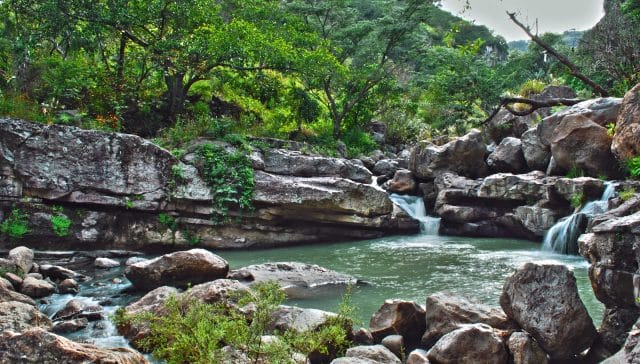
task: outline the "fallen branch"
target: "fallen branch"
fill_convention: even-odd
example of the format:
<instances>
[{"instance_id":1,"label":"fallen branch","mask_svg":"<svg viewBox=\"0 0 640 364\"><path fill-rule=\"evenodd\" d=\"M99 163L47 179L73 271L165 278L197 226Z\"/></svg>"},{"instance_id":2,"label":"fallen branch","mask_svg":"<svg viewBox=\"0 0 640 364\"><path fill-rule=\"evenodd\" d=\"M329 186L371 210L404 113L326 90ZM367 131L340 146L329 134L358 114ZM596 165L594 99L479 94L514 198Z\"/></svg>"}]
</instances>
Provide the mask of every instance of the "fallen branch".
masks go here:
<instances>
[{"instance_id":1,"label":"fallen branch","mask_svg":"<svg viewBox=\"0 0 640 364\"><path fill-rule=\"evenodd\" d=\"M496 116L497 114L503 107L512 114L518 116L526 116L541 108L546 108L556 106L571 106L586 100L583 99L571 98L557 98L545 100L537 100L515 97L501 99L500 104L496 107L492 113L482 124L486 123ZM515 110L512 105L512 104L516 103L526 104L530 106L528 109L521 111Z\"/></svg>"},{"instance_id":2,"label":"fallen branch","mask_svg":"<svg viewBox=\"0 0 640 364\"><path fill-rule=\"evenodd\" d=\"M531 33L530 29L517 20L515 13L511 13L507 12L507 13L511 20L527 34L532 40L569 69L570 74L579 79L592 88L595 92L603 97L609 96L609 93L601 86L583 74L576 65L565 56L561 54L537 36Z\"/></svg>"}]
</instances>

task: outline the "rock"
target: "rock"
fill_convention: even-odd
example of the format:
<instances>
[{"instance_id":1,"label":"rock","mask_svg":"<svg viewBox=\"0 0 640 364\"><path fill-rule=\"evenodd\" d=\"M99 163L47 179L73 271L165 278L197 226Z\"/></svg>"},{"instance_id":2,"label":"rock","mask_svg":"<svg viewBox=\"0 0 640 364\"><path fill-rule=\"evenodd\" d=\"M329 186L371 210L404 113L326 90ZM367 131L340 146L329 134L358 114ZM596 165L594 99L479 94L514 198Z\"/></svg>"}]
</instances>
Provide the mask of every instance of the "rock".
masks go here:
<instances>
[{"instance_id":1,"label":"rock","mask_svg":"<svg viewBox=\"0 0 640 364\"><path fill-rule=\"evenodd\" d=\"M148 260L147 258L137 257L129 257L125 262L125 266L129 266L133 264L143 262Z\"/></svg>"},{"instance_id":2,"label":"rock","mask_svg":"<svg viewBox=\"0 0 640 364\"><path fill-rule=\"evenodd\" d=\"M357 182L368 184L372 182L372 175L365 167L351 161L342 159L316 156L308 156L296 151L290 151L279 149L267 149L264 153L264 171L268 173L283 175L303 177L336 177L348 179Z\"/></svg>"},{"instance_id":3,"label":"rock","mask_svg":"<svg viewBox=\"0 0 640 364\"><path fill-rule=\"evenodd\" d=\"M227 262L218 256L204 249L193 249L188 251L181 251L164 255L160 257L147 261L136 263L127 267L125 271L125 275L137 289L148 291L164 285L174 286L180 288L185 288L189 285L193 285L217 279L226 277L229 267Z\"/></svg>"},{"instance_id":4,"label":"rock","mask_svg":"<svg viewBox=\"0 0 640 364\"><path fill-rule=\"evenodd\" d=\"M94 266L99 269L108 269L118 267L120 266L120 263L117 261L109 258L99 257L100 258L96 258L94 262Z\"/></svg>"},{"instance_id":5,"label":"rock","mask_svg":"<svg viewBox=\"0 0 640 364\"><path fill-rule=\"evenodd\" d=\"M533 199L534 201L543 200L550 200L551 186L543 180L544 174L539 171L533 171L526 174L515 175L506 173L500 173L489 176L482 181L477 193L477 197L505 200L521 201L525 202Z\"/></svg>"},{"instance_id":6,"label":"rock","mask_svg":"<svg viewBox=\"0 0 640 364\"><path fill-rule=\"evenodd\" d=\"M402 336L406 345L411 346L420 342L420 339L425 330L425 310L413 301L391 300L386 300L379 310L372 315L369 326L375 343L379 343L385 337L389 335L397 334Z\"/></svg>"},{"instance_id":7,"label":"rock","mask_svg":"<svg viewBox=\"0 0 640 364\"><path fill-rule=\"evenodd\" d=\"M354 344L359 345L373 345L374 343L374 339L371 333L368 329L364 328L360 328L358 329L353 331L353 340Z\"/></svg>"},{"instance_id":8,"label":"rock","mask_svg":"<svg viewBox=\"0 0 640 364\"><path fill-rule=\"evenodd\" d=\"M546 233L557 221L557 212L553 210L536 206L518 206L515 210L514 215L517 220L529 231L538 236L543 237Z\"/></svg>"},{"instance_id":9,"label":"rock","mask_svg":"<svg viewBox=\"0 0 640 364\"><path fill-rule=\"evenodd\" d=\"M150 313L156 316L161 316L166 314L165 307L165 302L172 296L177 296L179 292L175 287L164 286L155 289L149 292L138 300L131 304L125 307L125 315L134 315L144 313ZM117 326L118 332L129 340L134 347L138 346L141 340L150 333L148 323L140 322L127 322Z\"/></svg>"},{"instance_id":10,"label":"rock","mask_svg":"<svg viewBox=\"0 0 640 364\"><path fill-rule=\"evenodd\" d=\"M15 264L24 274L29 273L31 269L33 264L34 254L33 250L23 246L17 247L9 251L8 258L15 263Z\"/></svg>"},{"instance_id":11,"label":"rock","mask_svg":"<svg viewBox=\"0 0 640 364\"><path fill-rule=\"evenodd\" d=\"M640 362L640 320L633 325L633 326L629 332L623 347L617 354L609 359L602 362L604 364L620 364L624 363L635 364Z\"/></svg>"},{"instance_id":12,"label":"rock","mask_svg":"<svg viewBox=\"0 0 640 364\"><path fill-rule=\"evenodd\" d=\"M39 298L43 297L48 296L55 292L55 286L49 282L45 280L33 278L34 277L27 276L23 281L20 292L28 296L35 298Z\"/></svg>"},{"instance_id":13,"label":"rock","mask_svg":"<svg viewBox=\"0 0 640 364\"><path fill-rule=\"evenodd\" d=\"M351 276L333 271L316 265L294 262L278 262L274 263L267 263L248 266L233 271L229 274L229 278L238 280L252 284L273 281L278 282L289 298L306 298L321 295L329 291L344 290L349 286L357 283L357 279Z\"/></svg>"},{"instance_id":14,"label":"rock","mask_svg":"<svg viewBox=\"0 0 640 364\"><path fill-rule=\"evenodd\" d=\"M391 193L407 194L411 194L415 192L417 188L417 183L414 178L412 172L406 169L400 169L396 171L392 180L388 181L387 191Z\"/></svg>"},{"instance_id":15,"label":"rock","mask_svg":"<svg viewBox=\"0 0 640 364\"><path fill-rule=\"evenodd\" d=\"M12 288L10 289L18 289L22 286L23 280L21 277L13 273L8 272L10 273L5 273L5 277L7 281L11 284Z\"/></svg>"},{"instance_id":16,"label":"rock","mask_svg":"<svg viewBox=\"0 0 640 364\"><path fill-rule=\"evenodd\" d=\"M429 364L429 361L427 357L428 354L426 350L420 349L416 349L412 351L411 351L407 357L406 364Z\"/></svg>"},{"instance_id":17,"label":"rock","mask_svg":"<svg viewBox=\"0 0 640 364\"><path fill-rule=\"evenodd\" d=\"M540 140L536 128L531 128L521 135L521 146L524 158L529 169L532 170L546 171L549 164L551 155L549 147L544 145Z\"/></svg>"},{"instance_id":18,"label":"rock","mask_svg":"<svg viewBox=\"0 0 640 364\"><path fill-rule=\"evenodd\" d=\"M504 364L508 363L508 355L504 345L500 337L495 334L490 326L483 324L471 324L469 325L464 325L460 328L445 335L429 350L427 357L430 362L446 364L480 364L484 363L491 364Z\"/></svg>"},{"instance_id":19,"label":"rock","mask_svg":"<svg viewBox=\"0 0 640 364\"><path fill-rule=\"evenodd\" d=\"M87 327L89 322L87 318L82 317L77 319L61 321L55 323L51 330L51 332L59 334L71 333L74 332L79 331Z\"/></svg>"},{"instance_id":20,"label":"rock","mask_svg":"<svg viewBox=\"0 0 640 364\"><path fill-rule=\"evenodd\" d=\"M385 176L389 177L393 176L396 171L400 168L397 162L393 160L385 159L381 159L375 163L374 168L373 166L372 172L377 176Z\"/></svg>"},{"instance_id":21,"label":"rock","mask_svg":"<svg viewBox=\"0 0 640 364\"><path fill-rule=\"evenodd\" d=\"M42 274L38 273L27 273L26 275L25 273L25 278L29 277L32 278L39 280L43 280L44 278Z\"/></svg>"},{"instance_id":22,"label":"rock","mask_svg":"<svg viewBox=\"0 0 640 364\"><path fill-rule=\"evenodd\" d=\"M359 158L365 167L371 171L374 167L376 162L373 158L365 156L363 156Z\"/></svg>"},{"instance_id":23,"label":"rock","mask_svg":"<svg viewBox=\"0 0 640 364\"><path fill-rule=\"evenodd\" d=\"M32 328L20 334L5 332L0 338L0 363L44 363L73 364L79 363L116 364L145 364L149 362L140 354L131 349L126 348L100 349L93 345L77 343L57 335L49 333L41 328Z\"/></svg>"},{"instance_id":24,"label":"rock","mask_svg":"<svg viewBox=\"0 0 640 364\"><path fill-rule=\"evenodd\" d=\"M79 291L79 284L73 279L66 279L64 280L58 284L58 289L59 293L64 294L77 294Z\"/></svg>"},{"instance_id":25,"label":"rock","mask_svg":"<svg viewBox=\"0 0 640 364\"><path fill-rule=\"evenodd\" d=\"M430 143L424 142L419 143L413 150L409 164L409 168L418 179L433 179L439 175L446 172L452 172L467 177L474 178L483 177L487 175L488 168L485 161L486 150L486 146L482 140L481 132L477 130L473 130L465 136L456 139L442 146L438 146Z\"/></svg>"},{"instance_id":26,"label":"rock","mask_svg":"<svg viewBox=\"0 0 640 364\"><path fill-rule=\"evenodd\" d=\"M638 84L627 92L624 97L616 123L616 128L611 147L612 152L618 159L623 161L636 156L640 155L640 84Z\"/></svg>"},{"instance_id":27,"label":"rock","mask_svg":"<svg viewBox=\"0 0 640 364\"><path fill-rule=\"evenodd\" d=\"M237 304L240 299L245 296L251 294L251 292L246 286L235 280L225 279L218 279L213 281L194 286L181 296L185 299L190 300L194 299L202 302L211 304L220 303L224 303L229 306Z\"/></svg>"},{"instance_id":28,"label":"rock","mask_svg":"<svg viewBox=\"0 0 640 364\"><path fill-rule=\"evenodd\" d=\"M52 265L48 264L44 264L40 266L40 272L44 277L49 278L55 281L56 280L73 279L86 280L86 277L69 269L59 266Z\"/></svg>"},{"instance_id":29,"label":"rock","mask_svg":"<svg viewBox=\"0 0 640 364\"><path fill-rule=\"evenodd\" d=\"M345 357L361 359L365 360L364 363L375 364L401 364L401 360L390 351L382 345L374 345L372 346L358 346L347 349ZM358 362L342 361L341 363L356 363Z\"/></svg>"},{"instance_id":30,"label":"rock","mask_svg":"<svg viewBox=\"0 0 640 364\"><path fill-rule=\"evenodd\" d=\"M43 314L33 305L15 301L8 302L0 302L0 332L8 330L19 332L23 331L35 326L40 326L46 329L51 328L51 321L47 316Z\"/></svg>"},{"instance_id":31,"label":"rock","mask_svg":"<svg viewBox=\"0 0 640 364\"><path fill-rule=\"evenodd\" d=\"M2 277L0 277L0 287L1 287L7 290L13 291L14 289L14 285L8 280ZM21 283L21 280L20 281Z\"/></svg>"},{"instance_id":32,"label":"rock","mask_svg":"<svg viewBox=\"0 0 640 364\"><path fill-rule=\"evenodd\" d=\"M480 323L488 325L496 329L510 331L517 329L517 324L508 318L501 309L474 302L467 299L448 292L440 292L427 297L425 309L426 315L426 329L422 339L422 345L427 348L431 347L443 336L461 327L466 324L473 324Z\"/></svg>"},{"instance_id":33,"label":"rock","mask_svg":"<svg viewBox=\"0 0 640 364\"><path fill-rule=\"evenodd\" d=\"M291 306L281 306L271 314L271 322L268 327L269 332L277 331L282 332L289 330L300 332L313 331L326 324L330 318L336 317L336 314L329 312L316 309L303 308Z\"/></svg>"},{"instance_id":34,"label":"rock","mask_svg":"<svg viewBox=\"0 0 640 364\"><path fill-rule=\"evenodd\" d=\"M405 348L403 338L401 335L389 335L382 339L381 344L388 349L395 355L399 358L403 356L405 352Z\"/></svg>"},{"instance_id":35,"label":"rock","mask_svg":"<svg viewBox=\"0 0 640 364\"><path fill-rule=\"evenodd\" d=\"M515 332L509 337L508 346L510 352L513 358L514 364L545 364L549 362L547 355L540 347L531 336L523 332Z\"/></svg>"},{"instance_id":36,"label":"rock","mask_svg":"<svg viewBox=\"0 0 640 364\"><path fill-rule=\"evenodd\" d=\"M8 302L15 301L23 303L34 306L36 305L35 301L31 298L23 294L7 289L3 287L0 287L0 302Z\"/></svg>"},{"instance_id":37,"label":"rock","mask_svg":"<svg viewBox=\"0 0 640 364\"><path fill-rule=\"evenodd\" d=\"M523 152L521 140L513 137L505 137L490 155L487 157L487 164L493 172L501 172L522 173L526 171L527 165Z\"/></svg>"},{"instance_id":38,"label":"rock","mask_svg":"<svg viewBox=\"0 0 640 364\"><path fill-rule=\"evenodd\" d=\"M517 270L511 275L507 277L500 300L501 305L507 316L515 321L535 339L540 345L553 359L562 360L570 358L589 348L596 336L596 332L592 321L579 297L574 275L566 266L556 265L539 265L532 263L526 263L523 267Z\"/></svg>"}]
</instances>

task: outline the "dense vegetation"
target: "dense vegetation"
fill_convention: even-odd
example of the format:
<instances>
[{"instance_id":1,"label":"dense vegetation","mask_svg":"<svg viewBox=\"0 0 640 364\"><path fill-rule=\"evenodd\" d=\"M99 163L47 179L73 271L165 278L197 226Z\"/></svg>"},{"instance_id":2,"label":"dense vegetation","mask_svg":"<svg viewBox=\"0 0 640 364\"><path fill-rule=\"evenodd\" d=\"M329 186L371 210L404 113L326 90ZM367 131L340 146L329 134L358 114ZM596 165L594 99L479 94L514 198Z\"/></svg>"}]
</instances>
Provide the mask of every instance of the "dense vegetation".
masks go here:
<instances>
[{"instance_id":1,"label":"dense vegetation","mask_svg":"<svg viewBox=\"0 0 640 364\"><path fill-rule=\"evenodd\" d=\"M323 147L328 154L335 150L337 138L345 142L351 155L363 154L377 147L368 131L372 120L387 124L387 143L402 143L440 134L458 134L484 120L502 94L517 94L525 82L568 84L587 97L589 89L574 78L555 59L546 58L538 46L530 43L524 51L510 50L504 40L483 27L470 24L439 9L434 2L411 0L291 0L281 1L195 0L191 1L71 0L17 0L0 2L0 114L50 123L64 123L89 128L126 131L149 137L172 134L178 139L196 135L191 129L214 124L213 119L232 120L232 133L304 140ZM580 34L545 34L542 38L573 60L589 76L618 96L639 80L640 41L634 31L640 22L638 0L607 0L607 17L579 40Z\"/></svg>"}]
</instances>

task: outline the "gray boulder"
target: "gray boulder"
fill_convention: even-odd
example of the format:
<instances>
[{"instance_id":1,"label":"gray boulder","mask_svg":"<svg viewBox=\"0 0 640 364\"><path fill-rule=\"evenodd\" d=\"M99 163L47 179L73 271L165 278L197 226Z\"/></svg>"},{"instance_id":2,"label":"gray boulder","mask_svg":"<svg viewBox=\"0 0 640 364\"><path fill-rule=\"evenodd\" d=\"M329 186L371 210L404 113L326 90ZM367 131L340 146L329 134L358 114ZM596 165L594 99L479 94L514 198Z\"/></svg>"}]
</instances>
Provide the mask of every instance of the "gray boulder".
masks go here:
<instances>
[{"instance_id":1,"label":"gray boulder","mask_svg":"<svg viewBox=\"0 0 640 364\"><path fill-rule=\"evenodd\" d=\"M549 146L544 145L540 140L536 128L531 128L521 135L521 146L524 158L529 169L532 170L546 171L550 161L551 155Z\"/></svg>"},{"instance_id":2,"label":"gray boulder","mask_svg":"<svg viewBox=\"0 0 640 364\"><path fill-rule=\"evenodd\" d=\"M375 345L371 346L358 346L347 349L344 359L339 358L333 361L332 364L345 364L350 363L357 364L361 363L374 364L401 364L400 359L384 346L380 345ZM351 360L356 359L356 362Z\"/></svg>"},{"instance_id":3,"label":"gray boulder","mask_svg":"<svg viewBox=\"0 0 640 364\"><path fill-rule=\"evenodd\" d=\"M498 336L490 326L482 324L474 324L470 325L465 325L458 329L449 333L441 338L429 351L427 357L430 362L444 364L504 364L508 363L508 354L502 339Z\"/></svg>"},{"instance_id":4,"label":"gray boulder","mask_svg":"<svg viewBox=\"0 0 640 364\"><path fill-rule=\"evenodd\" d=\"M8 256L9 260L13 261L18 268L25 274L30 272L33 264L34 254L33 250L23 246L9 250Z\"/></svg>"},{"instance_id":5,"label":"gray boulder","mask_svg":"<svg viewBox=\"0 0 640 364\"><path fill-rule=\"evenodd\" d=\"M127 267L125 271L125 275L137 289L148 291L161 286L167 285L179 288L185 288L189 285L193 285L226 277L229 269L228 263L223 259L216 255L204 249L193 249L188 251L181 251L164 255L160 257L147 261L136 263Z\"/></svg>"},{"instance_id":6,"label":"gray boulder","mask_svg":"<svg viewBox=\"0 0 640 364\"><path fill-rule=\"evenodd\" d=\"M21 302L13 301L8 302L0 302L0 332L8 330L19 332L21 332L30 328L40 326L49 329L52 324L50 319L42 313L33 305Z\"/></svg>"},{"instance_id":7,"label":"gray boulder","mask_svg":"<svg viewBox=\"0 0 640 364\"><path fill-rule=\"evenodd\" d=\"M288 330L292 330L298 332L312 331L317 329L328 323L328 320L337 316L335 313L315 309L295 307L293 306L279 306L271 315L271 321L268 327L268 331L272 332L276 330L280 332L284 332Z\"/></svg>"},{"instance_id":8,"label":"gray boulder","mask_svg":"<svg viewBox=\"0 0 640 364\"><path fill-rule=\"evenodd\" d=\"M535 339L545 351L555 360L566 360L590 347L596 336L596 330L579 296L574 275L567 267L559 265L539 265L532 263L527 263L507 278L499 301L507 316L515 321Z\"/></svg>"},{"instance_id":9,"label":"gray boulder","mask_svg":"<svg viewBox=\"0 0 640 364\"><path fill-rule=\"evenodd\" d=\"M396 171L400 168L398 163L396 161L388 159L382 159L377 161L374 166L372 170L373 173L378 176L385 176L389 177L393 176Z\"/></svg>"},{"instance_id":10,"label":"gray boulder","mask_svg":"<svg viewBox=\"0 0 640 364\"><path fill-rule=\"evenodd\" d=\"M395 173L392 179L386 183L386 187L388 192L392 193L407 194L411 194L415 192L417 188L417 183L411 171L406 169L398 169Z\"/></svg>"},{"instance_id":11,"label":"gray boulder","mask_svg":"<svg viewBox=\"0 0 640 364\"><path fill-rule=\"evenodd\" d=\"M487 164L493 172L501 172L522 173L526 171L527 167L527 163L523 153L522 142L520 139L512 137L508 137L503 139L491 154L490 153L487 159Z\"/></svg>"},{"instance_id":12,"label":"gray boulder","mask_svg":"<svg viewBox=\"0 0 640 364\"><path fill-rule=\"evenodd\" d=\"M425 329L425 310L413 301L391 300L386 300L382 306L371 317L369 326L375 342L380 343L386 336L397 334L402 336L406 345L411 346L419 342L422 335Z\"/></svg>"},{"instance_id":13,"label":"gray boulder","mask_svg":"<svg viewBox=\"0 0 640 364\"><path fill-rule=\"evenodd\" d=\"M514 332L509 338L508 343L508 347L514 362L514 364L547 364L549 361L548 356L531 336L524 332Z\"/></svg>"}]
</instances>

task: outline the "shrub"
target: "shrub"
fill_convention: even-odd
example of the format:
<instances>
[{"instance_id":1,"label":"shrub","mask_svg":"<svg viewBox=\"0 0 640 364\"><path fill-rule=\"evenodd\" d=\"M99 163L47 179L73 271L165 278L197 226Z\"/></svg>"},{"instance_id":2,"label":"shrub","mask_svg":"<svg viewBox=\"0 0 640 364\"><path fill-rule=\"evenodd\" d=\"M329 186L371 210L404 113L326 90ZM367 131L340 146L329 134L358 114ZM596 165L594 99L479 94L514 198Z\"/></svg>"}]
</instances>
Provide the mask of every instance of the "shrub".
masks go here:
<instances>
[{"instance_id":1,"label":"shrub","mask_svg":"<svg viewBox=\"0 0 640 364\"><path fill-rule=\"evenodd\" d=\"M636 190L633 187L629 186L619 193L619 197L624 201L628 201L629 200L636 194Z\"/></svg>"},{"instance_id":2,"label":"shrub","mask_svg":"<svg viewBox=\"0 0 640 364\"><path fill-rule=\"evenodd\" d=\"M70 226L72 225L72 221L68 217L64 215L62 207L58 206L54 206L52 209L53 213L50 218L51 225L54 232L57 236L62 237L68 236L70 232Z\"/></svg>"},{"instance_id":3,"label":"shrub","mask_svg":"<svg viewBox=\"0 0 640 364\"><path fill-rule=\"evenodd\" d=\"M20 239L24 237L24 236L31 231L28 227L28 216L18 208L13 207L10 215L6 217L0 226L0 232L7 235L13 239Z\"/></svg>"},{"instance_id":4,"label":"shrub","mask_svg":"<svg viewBox=\"0 0 640 364\"><path fill-rule=\"evenodd\" d=\"M640 156L634 156L636 157L629 158L626 162L627 170L630 176L634 178L636 178L640 176Z\"/></svg>"},{"instance_id":5,"label":"shrub","mask_svg":"<svg viewBox=\"0 0 640 364\"><path fill-rule=\"evenodd\" d=\"M528 80L523 83L518 90L518 94L523 97L529 97L533 95L541 93L544 89L545 85L545 82L535 79L531 79L533 80Z\"/></svg>"},{"instance_id":6,"label":"shrub","mask_svg":"<svg viewBox=\"0 0 640 364\"><path fill-rule=\"evenodd\" d=\"M586 196L582 193L573 193L570 197L570 205L575 209L577 209L581 207L584 203L586 199Z\"/></svg>"}]
</instances>

